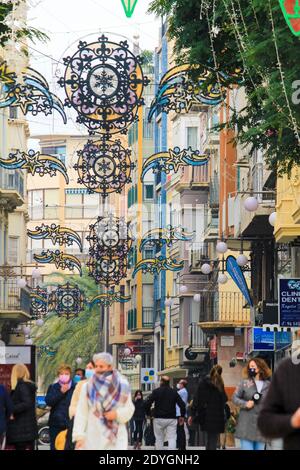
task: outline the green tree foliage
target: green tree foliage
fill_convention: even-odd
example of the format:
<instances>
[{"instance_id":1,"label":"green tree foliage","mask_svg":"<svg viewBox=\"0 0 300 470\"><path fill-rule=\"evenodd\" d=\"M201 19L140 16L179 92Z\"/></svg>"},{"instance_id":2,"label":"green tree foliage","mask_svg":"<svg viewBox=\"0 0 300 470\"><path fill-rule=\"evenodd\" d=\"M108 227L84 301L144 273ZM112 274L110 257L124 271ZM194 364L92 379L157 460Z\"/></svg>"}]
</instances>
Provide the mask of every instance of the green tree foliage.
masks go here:
<instances>
[{"instance_id":1,"label":"green tree foliage","mask_svg":"<svg viewBox=\"0 0 300 470\"><path fill-rule=\"evenodd\" d=\"M38 360L38 373L43 382L45 388L55 379L58 366L63 363L71 365L74 370L77 366L76 359L79 356L83 357L83 367L87 359L93 356L100 346L101 341L102 325L103 318L101 306L97 305L91 310L87 305L85 310L76 317L71 319L67 319L63 317L58 317L54 312L47 315L43 326L34 328L33 333L35 337L35 343L37 346L46 345L58 350L54 356L50 356L43 354ZM99 293L99 288L85 272L82 277L76 276L62 276L59 280L55 274L55 283L50 281L47 284L63 284L68 281L73 284L77 284L84 293L87 298L91 298Z\"/></svg>"},{"instance_id":2,"label":"green tree foliage","mask_svg":"<svg viewBox=\"0 0 300 470\"><path fill-rule=\"evenodd\" d=\"M153 0L149 9L159 15L168 16L168 35L175 40L175 51L179 62L187 62L193 64L199 64L212 70L215 82L218 83L218 72L224 72L230 76L237 69L242 69L247 100L247 106L239 112L233 109L231 120L228 124L236 129L237 139L240 143L250 145L252 154L255 149L262 149L271 168L280 172L289 172L294 164L300 164L300 105L295 102L297 95L295 81L300 80L299 43L300 39L292 34L284 18L278 0Z\"/></svg>"}]
</instances>

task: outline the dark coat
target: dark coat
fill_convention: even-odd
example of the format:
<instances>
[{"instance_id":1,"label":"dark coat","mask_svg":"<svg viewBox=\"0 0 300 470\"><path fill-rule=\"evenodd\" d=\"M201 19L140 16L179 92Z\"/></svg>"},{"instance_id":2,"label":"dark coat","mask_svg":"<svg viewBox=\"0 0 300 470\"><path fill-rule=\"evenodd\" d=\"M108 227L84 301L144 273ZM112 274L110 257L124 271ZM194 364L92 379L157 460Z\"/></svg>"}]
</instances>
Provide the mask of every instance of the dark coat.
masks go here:
<instances>
[{"instance_id":1,"label":"dark coat","mask_svg":"<svg viewBox=\"0 0 300 470\"><path fill-rule=\"evenodd\" d=\"M38 433L36 414L36 385L31 382L24 382L23 380L19 380L14 391L11 392L11 397L13 405L13 413L14 419L8 422L7 433L7 441L11 444L35 441L37 437Z\"/></svg>"},{"instance_id":2,"label":"dark coat","mask_svg":"<svg viewBox=\"0 0 300 470\"><path fill-rule=\"evenodd\" d=\"M138 399L140 400L134 400L133 405L134 403L135 410L132 419L135 420L144 421L146 416L145 405L145 403L143 399Z\"/></svg>"},{"instance_id":3,"label":"dark coat","mask_svg":"<svg viewBox=\"0 0 300 470\"><path fill-rule=\"evenodd\" d=\"M59 383L55 383L49 386L45 399L46 404L51 408L49 419L49 426L56 427L62 429L66 429L69 425L69 408L71 400L75 387L73 383L70 389L65 393L61 392L61 386Z\"/></svg>"},{"instance_id":4,"label":"dark coat","mask_svg":"<svg viewBox=\"0 0 300 470\"><path fill-rule=\"evenodd\" d=\"M176 419L176 403L180 408L181 416L184 417L185 416L186 408L185 404L176 390L167 385L163 385L158 388L154 390L148 398L145 403L146 413L149 414L152 403L154 403L154 418L169 419Z\"/></svg>"},{"instance_id":5,"label":"dark coat","mask_svg":"<svg viewBox=\"0 0 300 470\"><path fill-rule=\"evenodd\" d=\"M292 360L289 358L282 361L276 370L274 374L267 394L263 402L258 421L258 426L263 434L268 438L284 438L284 450L300 450L300 429L293 429L290 422L292 416L300 406L300 364L293 364Z\"/></svg>"},{"instance_id":6,"label":"dark coat","mask_svg":"<svg viewBox=\"0 0 300 470\"><path fill-rule=\"evenodd\" d=\"M0 384L0 437L5 431L6 433L7 423L9 418L12 413L12 407L13 407L11 399L9 395L9 394L4 386Z\"/></svg>"},{"instance_id":7,"label":"dark coat","mask_svg":"<svg viewBox=\"0 0 300 470\"><path fill-rule=\"evenodd\" d=\"M201 423L201 430L212 433L223 433L225 429L225 405L228 399L224 390L220 391L211 381L209 377L205 377L200 383L193 401L193 403L191 411L192 417L197 415L199 411L205 409L203 413L203 423Z\"/></svg>"}]
</instances>

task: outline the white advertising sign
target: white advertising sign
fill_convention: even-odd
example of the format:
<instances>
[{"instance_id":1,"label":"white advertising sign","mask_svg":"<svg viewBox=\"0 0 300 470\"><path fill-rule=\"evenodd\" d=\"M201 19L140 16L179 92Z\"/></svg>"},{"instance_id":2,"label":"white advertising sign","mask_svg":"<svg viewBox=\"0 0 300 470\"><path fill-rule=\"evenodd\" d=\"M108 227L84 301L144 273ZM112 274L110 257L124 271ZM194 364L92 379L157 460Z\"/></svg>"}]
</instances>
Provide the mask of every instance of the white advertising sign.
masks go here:
<instances>
[{"instance_id":1,"label":"white advertising sign","mask_svg":"<svg viewBox=\"0 0 300 470\"><path fill-rule=\"evenodd\" d=\"M6 347L0 345L0 364L16 364L20 363L29 364L31 363L31 350L30 346L14 346Z\"/></svg>"},{"instance_id":2,"label":"white advertising sign","mask_svg":"<svg viewBox=\"0 0 300 470\"><path fill-rule=\"evenodd\" d=\"M234 336L221 336L221 346L228 347L233 347L234 345Z\"/></svg>"}]
</instances>

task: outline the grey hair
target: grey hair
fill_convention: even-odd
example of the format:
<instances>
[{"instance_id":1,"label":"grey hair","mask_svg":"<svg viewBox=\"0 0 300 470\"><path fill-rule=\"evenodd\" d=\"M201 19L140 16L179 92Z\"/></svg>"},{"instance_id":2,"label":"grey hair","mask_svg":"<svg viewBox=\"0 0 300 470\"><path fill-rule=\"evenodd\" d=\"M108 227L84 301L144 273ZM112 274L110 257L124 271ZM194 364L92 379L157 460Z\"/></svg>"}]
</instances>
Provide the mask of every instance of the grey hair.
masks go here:
<instances>
[{"instance_id":1,"label":"grey hair","mask_svg":"<svg viewBox=\"0 0 300 470\"><path fill-rule=\"evenodd\" d=\"M96 363L96 361L102 361L104 362L108 365L113 365L113 358L111 354L104 352L100 352L102 353L98 353L94 354L93 359L94 363Z\"/></svg>"}]
</instances>

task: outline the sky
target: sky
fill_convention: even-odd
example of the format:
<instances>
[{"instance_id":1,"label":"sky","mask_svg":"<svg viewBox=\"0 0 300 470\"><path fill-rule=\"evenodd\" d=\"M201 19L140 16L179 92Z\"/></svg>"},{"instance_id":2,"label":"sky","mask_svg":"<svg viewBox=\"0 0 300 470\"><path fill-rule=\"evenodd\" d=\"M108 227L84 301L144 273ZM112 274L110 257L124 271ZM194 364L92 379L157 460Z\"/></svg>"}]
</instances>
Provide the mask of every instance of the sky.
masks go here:
<instances>
[{"instance_id":1,"label":"sky","mask_svg":"<svg viewBox=\"0 0 300 470\"><path fill-rule=\"evenodd\" d=\"M76 51L78 42L82 40L93 42L103 33L116 42L127 39L130 45L134 35L138 34L141 49L148 49L153 50L158 44L158 35L160 20L146 13L151 1L145 0L138 0L134 13L132 18L127 18L120 0L29 0L28 24L46 33L50 39L47 43L29 44L31 56L30 65L44 75L50 86L50 90L64 100L65 96L64 91L57 83L58 79L63 76L65 67L62 58L72 54ZM39 134L68 133L77 134L83 133L75 122L76 114L67 108L68 124L64 125L58 113L47 116L40 114L36 117L27 115L32 137Z\"/></svg>"}]
</instances>

